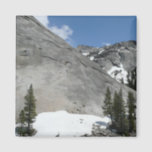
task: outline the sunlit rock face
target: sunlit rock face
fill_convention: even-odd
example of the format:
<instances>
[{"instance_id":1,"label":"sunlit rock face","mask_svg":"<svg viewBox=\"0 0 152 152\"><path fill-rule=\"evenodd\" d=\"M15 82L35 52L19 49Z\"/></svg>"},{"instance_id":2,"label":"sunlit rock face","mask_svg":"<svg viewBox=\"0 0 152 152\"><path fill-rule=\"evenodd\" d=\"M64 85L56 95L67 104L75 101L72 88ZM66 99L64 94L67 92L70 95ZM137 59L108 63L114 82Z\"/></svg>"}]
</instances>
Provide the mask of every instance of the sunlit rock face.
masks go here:
<instances>
[{"instance_id":1,"label":"sunlit rock face","mask_svg":"<svg viewBox=\"0 0 152 152\"><path fill-rule=\"evenodd\" d=\"M92 114L100 116L104 115L103 114L102 108L105 92L107 87L111 87L110 88L112 92L117 91L122 87L124 99L126 100L128 91L134 91L124 85L120 84L114 79L109 76L106 71L102 70L100 66L96 63L91 61L86 57L81 54L73 48L62 39L56 35L51 32L38 22L34 17L26 16L17 16L16 21L16 116L18 119L18 114L24 106L25 99L24 98L31 83L34 89L34 93L37 100L36 103L36 107L37 113L53 111L61 110L65 110L71 113Z\"/></svg>"}]
</instances>

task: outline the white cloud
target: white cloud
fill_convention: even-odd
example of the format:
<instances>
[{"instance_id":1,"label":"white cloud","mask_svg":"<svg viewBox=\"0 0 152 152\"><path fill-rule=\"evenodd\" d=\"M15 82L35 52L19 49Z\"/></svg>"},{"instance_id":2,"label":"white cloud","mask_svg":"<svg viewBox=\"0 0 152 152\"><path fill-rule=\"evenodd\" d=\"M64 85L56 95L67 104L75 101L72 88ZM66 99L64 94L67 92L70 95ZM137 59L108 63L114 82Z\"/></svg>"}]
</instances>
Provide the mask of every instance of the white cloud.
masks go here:
<instances>
[{"instance_id":1,"label":"white cloud","mask_svg":"<svg viewBox=\"0 0 152 152\"><path fill-rule=\"evenodd\" d=\"M73 30L67 25L62 25L61 28L60 28L56 26L52 26L49 28L52 32L56 34L65 40L69 40L71 35L73 34Z\"/></svg>"},{"instance_id":2,"label":"white cloud","mask_svg":"<svg viewBox=\"0 0 152 152\"><path fill-rule=\"evenodd\" d=\"M54 33L59 36L65 40L71 41L70 35L71 36L73 34L73 30L67 25L62 25L61 27L53 26L49 26L50 22L47 16L36 16L34 17L38 20L46 27Z\"/></svg>"},{"instance_id":3,"label":"white cloud","mask_svg":"<svg viewBox=\"0 0 152 152\"><path fill-rule=\"evenodd\" d=\"M33 16L46 27L48 27L49 23L48 17L46 16Z\"/></svg>"},{"instance_id":4,"label":"white cloud","mask_svg":"<svg viewBox=\"0 0 152 152\"><path fill-rule=\"evenodd\" d=\"M105 46L110 46L112 44L105 42L103 42L102 45Z\"/></svg>"}]
</instances>

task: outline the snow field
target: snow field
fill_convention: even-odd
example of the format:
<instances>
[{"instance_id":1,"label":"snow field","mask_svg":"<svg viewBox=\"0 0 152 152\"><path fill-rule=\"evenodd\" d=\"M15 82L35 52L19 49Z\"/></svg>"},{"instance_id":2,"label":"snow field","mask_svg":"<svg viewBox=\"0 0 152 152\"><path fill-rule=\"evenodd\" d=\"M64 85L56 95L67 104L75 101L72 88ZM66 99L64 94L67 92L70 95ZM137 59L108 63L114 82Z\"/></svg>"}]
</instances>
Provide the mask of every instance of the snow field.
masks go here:
<instances>
[{"instance_id":1,"label":"snow field","mask_svg":"<svg viewBox=\"0 0 152 152\"><path fill-rule=\"evenodd\" d=\"M92 125L96 122L103 122L108 125L111 121L108 117L106 117L102 118L97 116L91 115L75 114L71 114L65 111L58 111L56 112L48 112L40 113L36 118L36 120L33 126L37 131L36 137L37 136L54 136L52 137L59 136L81 136L85 134L91 135L92 127ZM107 129L106 128L106 126L104 125L99 128Z\"/></svg>"}]
</instances>

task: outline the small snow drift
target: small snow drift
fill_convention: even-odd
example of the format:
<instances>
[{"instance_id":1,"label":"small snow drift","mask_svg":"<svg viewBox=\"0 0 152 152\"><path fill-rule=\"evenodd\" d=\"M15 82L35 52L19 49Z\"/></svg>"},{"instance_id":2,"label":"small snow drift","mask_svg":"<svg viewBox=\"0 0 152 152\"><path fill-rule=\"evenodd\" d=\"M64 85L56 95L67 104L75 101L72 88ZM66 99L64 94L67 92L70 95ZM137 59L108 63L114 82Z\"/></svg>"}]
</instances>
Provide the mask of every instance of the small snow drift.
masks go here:
<instances>
[{"instance_id":1,"label":"small snow drift","mask_svg":"<svg viewBox=\"0 0 152 152\"><path fill-rule=\"evenodd\" d=\"M89 52L86 52L82 53L82 55L87 56L89 55Z\"/></svg>"},{"instance_id":2,"label":"small snow drift","mask_svg":"<svg viewBox=\"0 0 152 152\"><path fill-rule=\"evenodd\" d=\"M91 115L73 114L71 114L65 111L58 111L56 112L48 112L40 113L36 118L36 120L33 126L37 131L37 134L34 136L50 136L54 137L65 136L81 136L87 134L87 135L91 135L92 127L93 124L97 122L99 123L100 121L101 125L101 128L106 129L107 125L112 121L107 117L102 118L97 116Z\"/></svg>"},{"instance_id":3,"label":"small snow drift","mask_svg":"<svg viewBox=\"0 0 152 152\"><path fill-rule=\"evenodd\" d=\"M128 73L127 72L124 68L122 64L120 64L120 67L116 66L114 66L108 71L106 72L113 78L114 78L119 82L121 82L122 78L124 82L126 85L128 83L127 79L127 75Z\"/></svg>"},{"instance_id":4,"label":"small snow drift","mask_svg":"<svg viewBox=\"0 0 152 152\"><path fill-rule=\"evenodd\" d=\"M91 56L90 59L92 62L94 60L94 56Z\"/></svg>"}]
</instances>

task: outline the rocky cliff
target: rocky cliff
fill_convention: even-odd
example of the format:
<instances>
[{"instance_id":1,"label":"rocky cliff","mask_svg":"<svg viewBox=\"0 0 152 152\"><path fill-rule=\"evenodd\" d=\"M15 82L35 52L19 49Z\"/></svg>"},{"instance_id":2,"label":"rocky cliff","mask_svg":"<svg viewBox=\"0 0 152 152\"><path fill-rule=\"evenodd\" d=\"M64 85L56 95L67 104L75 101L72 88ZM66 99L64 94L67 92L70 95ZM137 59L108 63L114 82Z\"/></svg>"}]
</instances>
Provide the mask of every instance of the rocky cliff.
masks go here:
<instances>
[{"instance_id":1,"label":"rocky cliff","mask_svg":"<svg viewBox=\"0 0 152 152\"><path fill-rule=\"evenodd\" d=\"M65 110L71 113L84 113L97 115L102 116L103 112L101 106L103 105L104 95L107 87L111 87L110 88L112 92L117 91L122 88L125 101L126 100L128 91L134 91L126 86L119 83L113 79L101 68L99 64L91 61L87 58L79 53L62 39L47 29L37 21L34 17L30 16L17 16L16 21L16 117L19 113L23 107L25 102L24 98L30 85L33 84L35 96L37 100L36 104L37 108L37 113L60 110Z\"/></svg>"},{"instance_id":2,"label":"rocky cliff","mask_svg":"<svg viewBox=\"0 0 152 152\"><path fill-rule=\"evenodd\" d=\"M136 42L134 41L126 41L128 42L123 42L117 43L113 45L110 45L99 48L91 47L82 45L77 47L78 51L83 55L88 57L91 60L99 64L101 68L102 69L106 71L111 77L116 79L119 82L124 81L124 83L127 83L127 74L135 68L136 68Z\"/></svg>"}]
</instances>

